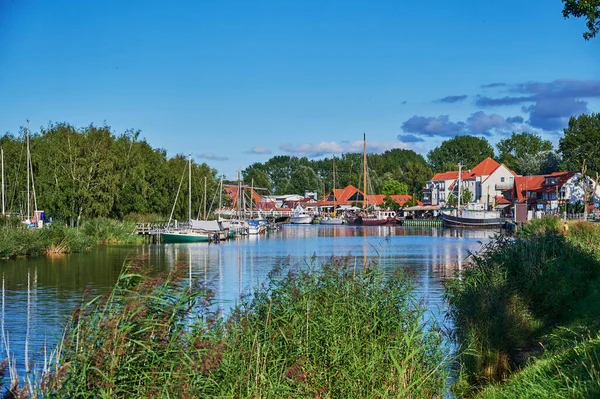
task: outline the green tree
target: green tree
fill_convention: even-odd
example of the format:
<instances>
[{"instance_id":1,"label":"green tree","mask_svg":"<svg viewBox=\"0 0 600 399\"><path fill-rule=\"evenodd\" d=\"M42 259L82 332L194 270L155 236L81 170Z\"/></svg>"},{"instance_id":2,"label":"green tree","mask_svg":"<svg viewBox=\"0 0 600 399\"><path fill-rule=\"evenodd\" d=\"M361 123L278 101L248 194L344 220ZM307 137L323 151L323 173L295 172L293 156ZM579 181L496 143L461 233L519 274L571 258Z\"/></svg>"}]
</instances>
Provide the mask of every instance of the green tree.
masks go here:
<instances>
[{"instance_id":1,"label":"green tree","mask_svg":"<svg viewBox=\"0 0 600 399\"><path fill-rule=\"evenodd\" d=\"M445 141L438 147L432 150L428 154L428 160L430 165L434 171L439 172L450 170L456 170L458 162L462 163L464 169L471 169L486 158L494 156L494 150L486 139L467 135L463 136L457 136L451 139Z\"/></svg>"},{"instance_id":2,"label":"green tree","mask_svg":"<svg viewBox=\"0 0 600 399\"><path fill-rule=\"evenodd\" d=\"M389 209L394 211L398 211L400 209L400 205L395 201L388 195L386 195L382 203L382 208L385 209Z\"/></svg>"},{"instance_id":3,"label":"green tree","mask_svg":"<svg viewBox=\"0 0 600 399\"><path fill-rule=\"evenodd\" d=\"M587 21L586 23L587 31L583 33L584 40L588 40L596 36L596 35L600 30L600 0L562 0L564 4L563 13L564 18L568 18L571 16L578 18L584 17Z\"/></svg>"},{"instance_id":4,"label":"green tree","mask_svg":"<svg viewBox=\"0 0 600 399\"><path fill-rule=\"evenodd\" d=\"M552 143L548 140L543 140L540 136L526 132L518 133L513 132L511 137L502 140L496 145L499 152L499 160L510 169L514 170L516 173L524 175L539 174L546 159L553 149Z\"/></svg>"},{"instance_id":5,"label":"green tree","mask_svg":"<svg viewBox=\"0 0 600 399\"><path fill-rule=\"evenodd\" d=\"M571 117L569 121L568 127L564 129L564 136L560 139L559 146L563 161L563 167L568 170L578 170L581 172L583 188L585 193L584 198L584 213L587 213L588 198L594 193L597 187L600 171L600 114L593 113L589 115L583 114L577 117ZM595 183L590 186L586 178L590 174L595 174Z\"/></svg>"},{"instance_id":6,"label":"green tree","mask_svg":"<svg viewBox=\"0 0 600 399\"><path fill-rule=\"evenodd\" d=\"M387 196L392 195L402 195L407 194L409 189L407 184L400 182L396 180L391 179L384 182L381 192Z\"/></svg>"},{"instance_id":7,"label":"green tree","mask_svg":"<svg viewBox=\"0 0 600 399\"><path fill-rule=\"evenodd\" d=\"M453 207L457 206L458 202L458 198L451 193L450 193L446 201L446 205Z\"/></svg>"},{"instance_id":8,"label":"green tree","mask_svg":"<svg viewBox=\"0 0 600 399\"><path fill-rule=\"evenodd\" d=\"M471 191L467 189L463 189L462 191L461 189L461 204L466 204L472 202L473 198L473 194Z\"/></svg>"}]
</instances>

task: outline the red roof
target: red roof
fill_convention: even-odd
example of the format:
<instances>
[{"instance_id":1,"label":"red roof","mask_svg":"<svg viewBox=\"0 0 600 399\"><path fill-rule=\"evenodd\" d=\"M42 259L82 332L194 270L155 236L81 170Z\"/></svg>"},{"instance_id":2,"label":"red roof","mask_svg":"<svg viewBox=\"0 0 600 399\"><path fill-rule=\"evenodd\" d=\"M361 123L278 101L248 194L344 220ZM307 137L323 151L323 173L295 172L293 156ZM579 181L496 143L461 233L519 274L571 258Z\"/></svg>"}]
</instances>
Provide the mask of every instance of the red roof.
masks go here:
<instances>
[{"instance_id":1,"label":"red roof","mask_svg":"<svg viewBox=\"0 0 600 399\"><path fill-rule=\"evenodd\" d=\"M457 179L458 177L458 171L447 171L449 172L436 173L430 180L434 181L435 180L448 180Z\"/></svg>"},{"instance_id":2,"label":"red roof","mask_svg":"<svg viewBox=\"0 0 600 399\"><path fill-rule=\"evenodd\" d=\"M501 165L492 158L488 157L473 168L470 173L471 177L486 175L489 175Z\"/></svg>"},{"instance_id":3,"label":"red roof","mask_svg":"<svg viewBox=\"0 0 600 399\"><path fill-rule=\"evenodd\" d=\"M224 190L226 194L232 201L233 207L237 206L239 188L240 187L231 185L232 186L226 186L225 185ZM257 203L262 202L262 198L256 191L252 190L252 202L256 204ZM243 186L243 188L245 192L245 189L252 189L248 186Z\"/></svg>"},{"instance_id":4,"label":"red roof","mask_svg":"<svg viewBox=\"0 0 600 399\"><path fill-rule=\"evenodd\" d=\"M545 181L545 175L534 175L532 176L519 176L515 177L516 198L517 198L519 202L523 202L525 199L524 191L534 191L542 189Z\"/></svg>"}]
</instances>

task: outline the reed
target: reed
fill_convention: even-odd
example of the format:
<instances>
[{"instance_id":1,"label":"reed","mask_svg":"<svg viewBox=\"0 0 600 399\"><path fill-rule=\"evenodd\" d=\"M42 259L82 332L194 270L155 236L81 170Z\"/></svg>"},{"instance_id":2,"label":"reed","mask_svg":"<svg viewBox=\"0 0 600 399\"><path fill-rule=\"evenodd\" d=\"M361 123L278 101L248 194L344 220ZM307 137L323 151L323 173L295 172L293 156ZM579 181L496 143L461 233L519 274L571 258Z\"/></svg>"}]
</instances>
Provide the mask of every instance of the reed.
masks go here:
<instances>
[{"instance_id":1,"label":"reed","mask_svg":"<svg viewBox=\"0 0 600 399\"><path fill-rule=\"evenodd\" d=\"M400 273L389 276L374 268L352 268L350 259L331 259L327 264L306 268L284 267L273 272L265 283L225 318L216 309L211 290L204 286L186 280L187 266L178 263L172 272L158 275L149 274L142 258L128 263L111 293L105 297L88 300L74 312L65 338L56 351L56 360L48 373L33 384L38 391L25 393L45 397L112 398L139 397L332 398L340 397L425 398L442 397L445 393L449 372L446 347L438 330L425 321L424 310L414 298L409 280Z\"/></svg>"},{"instance_id":2,"label":"reed","mask_svg":"<svg viewBox=\"0 0 600 399\"><path fill-rule=\"evenodd\" d=\"M448 284L446 294L450 308L449 313L455 324L454 338L461 348L459 356L461 373L453 388L460 396L471 396L488 383L504 381L517 369L525 365L528 358L538 356L548 349L548 336L556 326L567 325L573 321L576 314L583 318L590 314L590 308L582 309L584 298L597 289L600 272L599 254L597 250L600 231L596 226L573 224L565 231L562 221L555 218L549 218L527 225L516 238L499 237L490 243L477 255L472 256L472 265Z\"/></svg>"},{"instance_id":3,"label":"reed","mask_svg":"<svg viewBox=\"0 0 600 399\"><path fill-rule=\"evenodd\" d=\"M81 229L86 236L91 238L99 244L138 244L144 241L142 238L131 233L135 230L135 222L131 221L119 221L114 219L102 218L96 218L83 223Z\"/></svg>"}]
</instances>

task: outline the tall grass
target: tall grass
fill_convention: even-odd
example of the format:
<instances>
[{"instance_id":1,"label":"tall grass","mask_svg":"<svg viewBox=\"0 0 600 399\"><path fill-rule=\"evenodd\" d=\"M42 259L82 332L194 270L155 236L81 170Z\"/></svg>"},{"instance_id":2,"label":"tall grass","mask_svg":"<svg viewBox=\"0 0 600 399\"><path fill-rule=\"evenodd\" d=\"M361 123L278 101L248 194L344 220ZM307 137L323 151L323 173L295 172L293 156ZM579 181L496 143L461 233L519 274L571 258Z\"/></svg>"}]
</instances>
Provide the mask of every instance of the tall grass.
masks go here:
<instances>
[{"instance_id":1,"label":"tall grass","mask_svg":"<svg viewBox=\"0 0 600 399\"><path fill-rule=\"evenodd\" d=\"M447 284L447 297L450 307L449 313L455 324L455 338L461 346L460 356L461 377L454 387L456 392L463 396L473 395L478 387L492 381L503 381L532 354L541 352L543 348L539 342L558 324L568 322L573 316L574 310L580 306L580 300L588 294L600 275L600 262L596 251L600 234L600 229L589 226L570 225L568 230L564 229L562 222L553 217L527 225L516 239L500 237L486 246L480 254L472 257L472 265L459 276Z\"/></svg>"},{"instance_id":2,"label":"tall grass","mask_svg":"<svg viewBox=\"0 0 600 399\"><path fill-rule=\"evenodd\" d=\"M12 258L29 256L50 255L68 253L83 252L89 250L96 244L139 244L143 242L143 238L132 234L135 228L135 222L122 222L110 219L95 219L84 222L80 229L72 228L60 223L55 223L47 225L42 228L31 229L26 227L17 218L0 218L0 258Z\"/></svg>"},{"instance_id":3,"label":"tall grass","mask_svg":"<svg viewBox=\"0 0 600 399\"><path fill-rule=\"evenodd\" d=\"M171 273L155 276L145 275L141 259L128 264L110 295L90 301L75 312L51 372L39 380L40 394L46 397L113 398L137 397L320 398L392 397L435 398L444 395L448 377L446 350L439 333L424 321L424 309L414 299L409 281L399 273L388 277L376 269L351 268L349 259L333 259L324 265L303 270L287 267L274 271L263 286L225 318L216 313L211 291L185 279L186 266L178 264Z\"/></svg>"},{"instance_id":4,"label":"tall grass","mask_svg":"<svg viewBox=\"0 0 600 399\"><path fill-rule=\"evenodd\" d=\"M123 222L117 220L105 218L98 218L84 222L81 228L82 232L87 236L94 239L98 244L133 244L140 243L144 240L139 236L132 234L135 229L135 222L131 221Z\"/></svg>"}]
</instances>

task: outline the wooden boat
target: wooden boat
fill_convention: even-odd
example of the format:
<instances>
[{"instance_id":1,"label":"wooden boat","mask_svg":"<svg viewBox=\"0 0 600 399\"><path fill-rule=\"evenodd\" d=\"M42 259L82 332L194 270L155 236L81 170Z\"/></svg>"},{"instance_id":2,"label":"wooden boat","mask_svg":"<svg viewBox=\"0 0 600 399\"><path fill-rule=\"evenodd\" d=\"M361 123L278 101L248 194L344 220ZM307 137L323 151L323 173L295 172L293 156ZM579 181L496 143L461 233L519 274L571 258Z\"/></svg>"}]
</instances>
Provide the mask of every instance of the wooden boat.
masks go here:
<instances>
[{"instance_id":1,"label":"wooden boat","mask_svg":"<svg viewBox=\"0 0 600 399\"><path fill-rule=\"evenodd\" d=\"M360 214L355 216L348 219L349 224L357 225L376 226L396 223L396 213L393 211L385 210L381 211L381 210L368 215L364 214L362 215Z\"/></svg>"},{"instance_id":2,"label":"wooden boat","mask_svg":"<svg viewBox=\"0 0 600 399\"><path fill-rule=\"evenodd\" d=\"M505 220L500 215L497 211L479 211L463 210L459 211L453 210L451 211L442 211L440 214L444 227L457 228L483 228L496 229L503 228L505 224Z\"/></svg>"}]
</instances>

